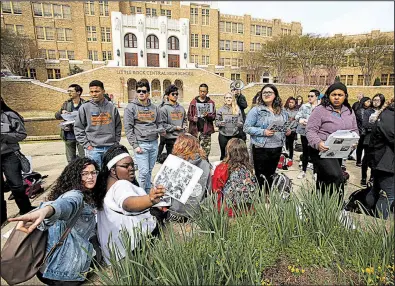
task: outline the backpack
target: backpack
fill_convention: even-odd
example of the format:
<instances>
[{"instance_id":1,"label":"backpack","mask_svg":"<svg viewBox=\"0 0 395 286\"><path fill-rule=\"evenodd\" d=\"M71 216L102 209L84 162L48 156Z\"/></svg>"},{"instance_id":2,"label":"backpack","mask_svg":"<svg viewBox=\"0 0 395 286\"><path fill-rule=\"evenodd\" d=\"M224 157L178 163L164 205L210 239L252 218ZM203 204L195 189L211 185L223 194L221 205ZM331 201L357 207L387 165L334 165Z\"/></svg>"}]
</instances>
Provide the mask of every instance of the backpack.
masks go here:
<instances>
[{"instance_id":1,"label":"backpack","mask_svg":"<svg viewBox=\"0 0 395 286\"><path fill-rule=\"evenodd\" d=\"M366 188L357 190L350 194L348 200L344 202L343 210L360 214L364 213L360 210L363 209L366 214L373 216L375 216L375 210L376 206L377 198L374 198L374 202L368 202L367 199L368 194L372 191L372 185L368 185Z\"/></svg>"},{"instance_id":2,"label":"backpack","mask_svg":"<svg viewBox=\"0 0 395 286\"><path fill-rule=\"evenodd\" d=\"M25 188L25 192L27 196L31 199L33 199L38 195L44 192L43 184L46 182L43 180L49 176L47 175L42 176L40 173L36 172L32 172L30 173L26 173L22 174L23 184ZM4 192L6 192L10 191L9 185L5 181ZM11 195L8 200L13 200L15 196Z\"/></svg>"},{"instance_id":3,"label":"backpack","mask_svg":"<svg viewBox=\"0 0 395 286\"><path fill-rule=\"evenodd\" d=\"M292 181L288 176L283 173L275 173L273 176L273 181L271 189L271 191L276 191L280 193L280 194L283 199L287 199L292 191Z\"/></svg>"}]
</instances>

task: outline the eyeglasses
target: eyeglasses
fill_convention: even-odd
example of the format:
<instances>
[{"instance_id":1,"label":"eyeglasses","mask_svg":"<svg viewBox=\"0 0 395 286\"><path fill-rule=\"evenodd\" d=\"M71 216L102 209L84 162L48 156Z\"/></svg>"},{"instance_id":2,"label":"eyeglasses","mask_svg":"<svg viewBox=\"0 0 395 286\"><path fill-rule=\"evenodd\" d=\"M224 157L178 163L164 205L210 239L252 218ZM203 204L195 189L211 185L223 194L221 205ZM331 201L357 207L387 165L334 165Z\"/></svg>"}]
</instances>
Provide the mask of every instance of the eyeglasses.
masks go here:
<instances>
[{"instance_id":1,"label":"eyeglasses","mask_svg":"<svg viewBox=\"0 0 395 286\"><path fill-rule=\"evenodd\" d=\"M263 92L262 95L265 96L269 96L275 93L272 91L266 91L268 92Z\"/></svg>"},{"instance_id":2,"label":"eyeglasses","mask_svg":"<svg viewBox=\"0 0 395 286\"><path fill-rule=\"evenodd\" d=\"M138 95L140 93L146 94L147 92L147 90L137 90Z\"/></svg>"},{"instance_id":3,"label":"eyeglasses","mask_svg":"<svg viewBox=\"0 0 395 286\"><path fill-rule=\"evenodd\" d=\"M174 92L176 93L171 93L172 96L178 96L180 94L178 93Z\"/></svg>"},{"instance_id":4,"label":"eyeglasses","mask_svg":"<svg viewBox=\"0 0 395 286\"><path fill-rule=\"evenodd\" d=\"M88 172L82 172L81 174L82 178L87 178L91 176L92 177L97 177L97 176L99 172L100 171L94 170L96 171Z\"/></svg>"},{"instance_id":5,"label":"eyeglasses","mask_svg":"<svg viewBox=\"0 0 395 286\"><path fill-rule=\"evenodd\" d=\"M134 164L133 163L129 163L129 164L120 165L116 165L114 166L119 167L127 169L131 168L131 171L135 171L134 166Z\"/></svg>"}]
</instances>

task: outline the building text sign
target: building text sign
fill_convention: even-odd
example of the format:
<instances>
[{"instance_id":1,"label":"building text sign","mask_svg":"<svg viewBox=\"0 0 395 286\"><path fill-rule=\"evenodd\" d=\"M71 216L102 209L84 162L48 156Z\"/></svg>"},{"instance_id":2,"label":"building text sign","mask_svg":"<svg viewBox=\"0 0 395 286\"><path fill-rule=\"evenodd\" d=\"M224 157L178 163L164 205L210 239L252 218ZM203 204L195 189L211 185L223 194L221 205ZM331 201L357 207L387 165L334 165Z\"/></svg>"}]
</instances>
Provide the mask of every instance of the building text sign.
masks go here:
<instances>
[{"instance_id":1,"label":"building text sign","mask_svg":"<svg viewBox=\"0 0 395 286\"><path fill-rule=\"evenodd\" d=\"M121 74L138 75L158 76L160 75L169 76L193 76L193 72L175 71L150 71L122 70L117 70L117 74Z\"/></svg>"}]
</instances>

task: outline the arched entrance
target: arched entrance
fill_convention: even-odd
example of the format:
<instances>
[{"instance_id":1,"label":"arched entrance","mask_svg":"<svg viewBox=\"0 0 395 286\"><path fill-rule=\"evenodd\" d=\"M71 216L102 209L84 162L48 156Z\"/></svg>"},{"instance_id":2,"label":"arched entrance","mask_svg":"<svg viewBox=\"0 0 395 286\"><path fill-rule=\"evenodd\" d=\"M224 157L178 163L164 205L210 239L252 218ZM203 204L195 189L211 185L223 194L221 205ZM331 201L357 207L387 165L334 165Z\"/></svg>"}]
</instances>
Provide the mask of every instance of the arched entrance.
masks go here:
<instances>
[{"instance_id":1,"label":"arched entrance","mask_svg":"<svg viewBox=\"0 0 395 286\"><path fill-rule=\"evenodd\" d=\"M178 91L179 95L178 100L179 102L183 102L183 84L182 80L177 79L178 80L175 80L174 84L175 84L177 88L178 86Z\"/></svg>"},{"instance_id":2,"label":"arched entrance","mask_svg":"<svg viewBox=\"0 0 395 286\"><path fill-rule=\"evenodd\" d=\"M151 95L154 101L161 101L162 94L161 93L161 84L159 80L160 79L153 79L151 83Z\"/></svg>"},{"instance_id":3,"label":"arched entrance","mask_svg":"<svg viewBox=\"0 0 395 286\"><path fill-rule=\"evenodd\" d=\"M166 89L171 85L171 81L167 79L166 78L163 82L163 93L165 93Z\"/></svg>"},{"instance_id":4,"label":"arched entrance","mask_svg":"<svg viewBox=\"0 0 395 286\"><path fill-rule=\"evenodd\" d=\"M133 101L136 95L136 87L137 81L135 79L131 78L130 78L127 83L128 89L128 101L129 103Z\"/></svg>"}]
</instances>

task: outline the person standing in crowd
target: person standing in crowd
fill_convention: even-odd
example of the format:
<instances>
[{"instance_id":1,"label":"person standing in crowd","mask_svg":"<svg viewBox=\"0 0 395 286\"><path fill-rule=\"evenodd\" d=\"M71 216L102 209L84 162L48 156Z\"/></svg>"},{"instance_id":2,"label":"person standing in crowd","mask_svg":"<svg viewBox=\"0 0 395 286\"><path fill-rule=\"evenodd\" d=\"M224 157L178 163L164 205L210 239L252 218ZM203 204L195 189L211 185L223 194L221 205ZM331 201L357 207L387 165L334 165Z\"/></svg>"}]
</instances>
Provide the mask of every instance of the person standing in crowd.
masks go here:
<instances>
[{"instance_id":1,"label":"person standing in crowd","mask_svg":"<svg viewBox=\"0 0 395 286\"><path fill-rule=\"evenodd\" d=\"M315 108L311 114L307 123L306 134L309 146L309 153L313 162L315 171L317 175L316 186L323 194L327 191L331 194L338 190L342 199L344 188L344 180L341 165L343 159L331 158L321 158L319 153L328 151L328 147L324 145L329 135L338 130L349 130L358 133L358 129L355 115L348 101L348 97L347 88L343 83L337 82L328 87L320 105Z\"/></svg>"},{"instance_id":2,"label":"person standing in crowd","mask_svg":"<svg viewBox=\"0 0 395 286\"><path fill-rule=\"evenodd\" d=\"M22 177L22 166L20 161L15 152L19 152L20 148L19 142L25 139L27 135L24 125L24 119L20 114L9 107L4 101L2 97L0 97L1 117L1 135L0 139L1 143L1 225L7 220L7 204L4 197L5 187L4 176L5 178L17 205L20 214L25 214L32 210L33 208L28 197L25 192L25 188Z\"/></svg>"},{"instance_id":3,"label":"person standing in crowd","mask_svg":"<svg viewBox=\"0 0 395 286\"><path fill-rule=\"evenodd\" d=\"M203 173L199 180L197 185L194 190L194 194L190 196L185 204L183 204L176 200L172 200L172 203L167 214L167 219L175 221L184 222L189 218L197 214L201 203L206 196L211 193L212 180L211 177L211 166L207 159L207 156L196 137L186 133L181 133L178 137L174 145L173 152L172 154L182 159L203 170Z\"/></svg>"},{"instance_id":4,"label":"person standing in crowd","mask_svg":"<svg viewBox=\"0 0 395 286\"><path fill-rule=\"evenodd\" d=\"M284 106L285 111L288 113L288 121L292 123L296 121L295 117L298 112L298 110L296 107L296 99L293 97L289 97L286 102ZM290 135L286 136L286 148L289 152L289 155L290 165L292 165L294 152L294 143L296 139L296 127L295 129L291 129L291 131Z\"/></svg>"},{"instance_id":5,"label":"person standing in crowd","mask_svg":"<svg viewBox=\"0 0 395 286\"><path fill-rule=\"evenodd\" d=\"M290 134L290 129L286 132L277 132L268 128L272 122L284 123L288 120L288 115L282 107L281 97L280 96L277 88L272 84L265 84L260 92L261 96L257 98L257 105L250 110L247 115L246 121L244 125L244 131L251 136L253 158L255 173L258 179L259 185L261 189L265 184L266 179L268 184L266 191L267 194L273 182L273 176L275 172L281 155L282 147L285 142L285 136Z\"/></svg>"},{"instance_id":6,"label":"person standing in crowd","mask_svg":"<svg viewBox=\"0 0 395 286\"><path fill-rule=\"evenodd\" d=\"M68 164L77 157L76 152L78 151L78 157L84 157L85 155L84 147L76 139L74 132L74 128L72 123L67 125L61 125L61 137L65 143L66 157ZM55 113L55 118L62 121L62 114L69 114L73 112L77 112L83 103L85 103L85 100L81 98L83 90L81 86L77 84L73 84L68 87L68 91L70 99L64 102L60 110Z\"/></svg>"},{"instance_id":7,"label":"person standing in crowd","mask_svg":"<svg viewBox=\"0 0 395 286\"><path fill-rule=\"evenodd\" d=\"M133 147L136 162L139 172L139 181L140 187L144 189L148 195L150 191L151 187L151 174L157 159L158 149L158 135L160 134L164 137L165 131L162 125L160 111L159 107L152 104L149 98L150 94L150 87L148 82L142 81L137 82L137 98L126 106L124 114L124 124L126 136L130 145Z\"/></svg>"},{"instance_id":8,"label":"person standing in crowd","mask_svg":"<svg viewBox=\"0 0 395 286\"><path fill-rule=\"evenodd\" d=\"M356 113L360 106L360 103L361 99L365 96L361 93L360 92L357 96L357 101L353 103L355 104L352 105L352 108L355 114L356 114Z\"/></svg>"},{"instance_id":9,"label":"person standing in crowd","mask_svg":"<svg viewBox=\"0 0 395 286\"><path fill-rule=\"evenodd\" d=\"M94 160L85 157L76 159L67 165L57 180L48 198L49 201L42 203L39 209L19 217L9 219L9 221L18 221L16 229L30 234L37 227L40 231L48 230L48 237L46 251L46 255L50 250L59 240L67 224L74 219L75 215L79 215L78 219L65 240L47 260L47 266L43 272L41 268L36 275L38 279L46 285L80 285L84 282L85 278L82 274L87 273L93 260L95 246L91 243L91 239L96 235L95 205L95 189L99 167Z\"/></svg>"},{"instance_id":10,"label":"person standing in crowd","mask_svg":"<svg viewBox=\"0 0 395 286\"><path fill-rule=\"evenodd\" d=\"M111 264L110 259L110 251L113 245L117 247L120 255L115 258L118 260L126 256L125 252L128 247L124 246L120 238L123 227L129 232L131 239L131 250L135 249L139 244L140 240L144 238L140 233L135 233L136 229L141 231L142 235L150 235L157 236L159 231L155 217L150 214L150 208L157 203L164 194L166 190L161 186L153 187L148 194L141 188L133 184L135 177L134 163L126 147L122 145L117 145L110 148L103 156L103 166L99 176L99 189L97 193L97 203L98 213L97 215L98 237L106 264Z\"/></svg>"},{"instance_id":11,"label":"person standing in crowd","mask_svg":"<svg viewBox=\"0 0 395 286\"><path fill-rule=\"evenodd\" d=\"M160 156L163 152L165 145L165 137L160 135L159 140L159 145L158 149L157 162L159 162ZM160 110L168 100L168 95L164 94L162 100L161 104L159 106ZM170 154L168 150L166 149L167 154Z\"/></svg>"},{"instance_id":12,"label":"person standing in crowd","mask_svg":"<svg viewBox=\"0 0 395 286\"><path fill-rule=\"evenodd\" d=\"M211 136L214 132L214 122L216 115L215 105L214 101L207 96L208 92L208 88L207 84L203 83L199 87L199 96L195 97L191 102L189 106L188 113L189 129L189 133L198 138L199 143L205 151L208 159L211 149Z\"/></svg>"},{"instance_id":13,"label":"person standing in crowd","mask_svg":"<svg viewBox=\"0 0 395 286\"><path fill-rule=\"evenodd\" d=\"M187 128L187 117L185 109L178 102L178 95L179 97L178 88L174 85L170 85L165 92L168 98L168 101L164 103L163 107L161 107L161 113L163 126L166 131L166 135L164 135L167 154L171 154L175 142L180 133L185 132Z\"/></svg>"},{"instance_id":14,"label":"person standing in crowd","mask_svg":"<svg viewBox=\"0 0 395 286\"><path fill-rule=\"evenodd\" d=\"M308 102L304 104L299 108L298 112L295 117L299 124L296 130L296 133L300 134L302 146L302 170L297 177L299 179L305 178L310 155L309 154L308 141L306 137L306 126L308 122L310 116L315 107L318 105L318 97L320 94L319 90L314 89L309 91L308 98Z\"/></svg>"},{"instance_id":15,"label":"person standing in crowd","mask_svg":"<svg viewBox=\"0 0 395 286\"><path fill-rule=\"evenodd\" d=\"M394 199L395 199L394 180L394 119L395 115L394 110L394 96L377 113L377 119L374 126L373 126L369 144L369 163L371 167L373 175L373 193L378 199L376 206L381 213L383 218L387 219L391 211L393 214L395 210ZM384 191L385 195L380 193L381 190ZM377 95L373 98L375 99Z\"/></svg>"},{"instance_id":16,"label":"person standing in crowd","mask_svg":"<svg viewBox=\"0 0 395 286\"><path fill-rule=\"evenodd\" d=\"M357 168L362 166L362 159L363 143L365 138L365 134L363 126L362 127L364 118L367 116L367 110L370 108L371 104L371 99L368 97L364 97L360 100L359 104L359 108L356 110L355 114L359 131L360 136L357 147L356 152L357 161L356 164ZM369 118L370 114L369 114L367 118Z\"/></svg>"},{"instance_id":17,"label":"person standing in crowd","mask_svg":"<svg viewBox=\"0 0 395 286\"><path fill-rule=\"evenodd\" d=\"M245 110L248 106L247 102L246 97L242 94L240 89L235 89L235 87L232 91L236 99L236 102L240 110L242 116L243 122L245 121L246 117ZM246 135L243 130L242 126L240 126L239 129L239 135L242 140L246 141Z\"/></svg>"},{"instance_id":18,"label":"person standing in crowd","mask_svg":"<svg viewBox=\"0 0 395 286\"><path fill-rule=\"evenodd\" d=\"M299 109L300 109L303 104L304 101L302 95L301 97L300 95L296 97L296 108Z\"/></svg>"},{"instance_id":19,"label":"person standing in crowd","mask_svg":"<svg viewBox=\"0 0 395 286\"><path fill-rule=\"evenodd\" d=\"M367 161L367 151L364 147L364 142L366 138L366 132L369 122L369 117L375 111L371 107L371 99L368 97L363 97L360 101L360 106L355 114L360 137L358 143L356 151L357 157L357 162L356 166L361 167L362 165L361 171L362 177L361 181L361 185L366 186L367 168L368 168ZM362 151L364 151L364 155L362 159L363 163L361 163Z\"/></svg>"},{"instance_id":20,"label":"person standing in crowd","mask_svg":"<svg viewBox=\"0 0 395 286\"><path fill-rule=\"evenodd\" d=\"M224 96L224 105L217 110L215 123L219 130L219 135L218 139L220 147L221 155L220 160L224 160L226 146L229 140L236 137L241 138L240 129L243 125L243 120L241 111L237 104L234 96L227 92Z\"/></svg>"},{"instance_id":21,"label":"person standing in crowd","mask_svg":"<svg viewBox=\"0 0 395 286\"><path fill-rule=\"evenodd\" d=\"M114 144L119 144L121 137L122 124L120 115L117 108L104 97L105 89L102 81L97 80L93 80L89 85L90 94L92 99L81 106L78 111L74 126L75 137L80 144L84 146L86 156L95 160L100 168L103 154Z\"/></svg>"},{"instance_id":22,"label":"person standing in crowd","mask_svg":"<svg viewBox=\"0 0 395 286\"><path fill-rule=\"evenodd\" d=\"M247 147L244 141L238 138L232 138L228 143L226 147L226 157L215 169L212 179L213 192L218 194L217 204L219 211L224 203L224 209L228 214L231 218L235 215L234 210L245 205L249 209L252 205L252 197L255 192L259 190L258 181L254 174L254 170L253 166L250 162Z\"/></svg>"}]
</instances>

